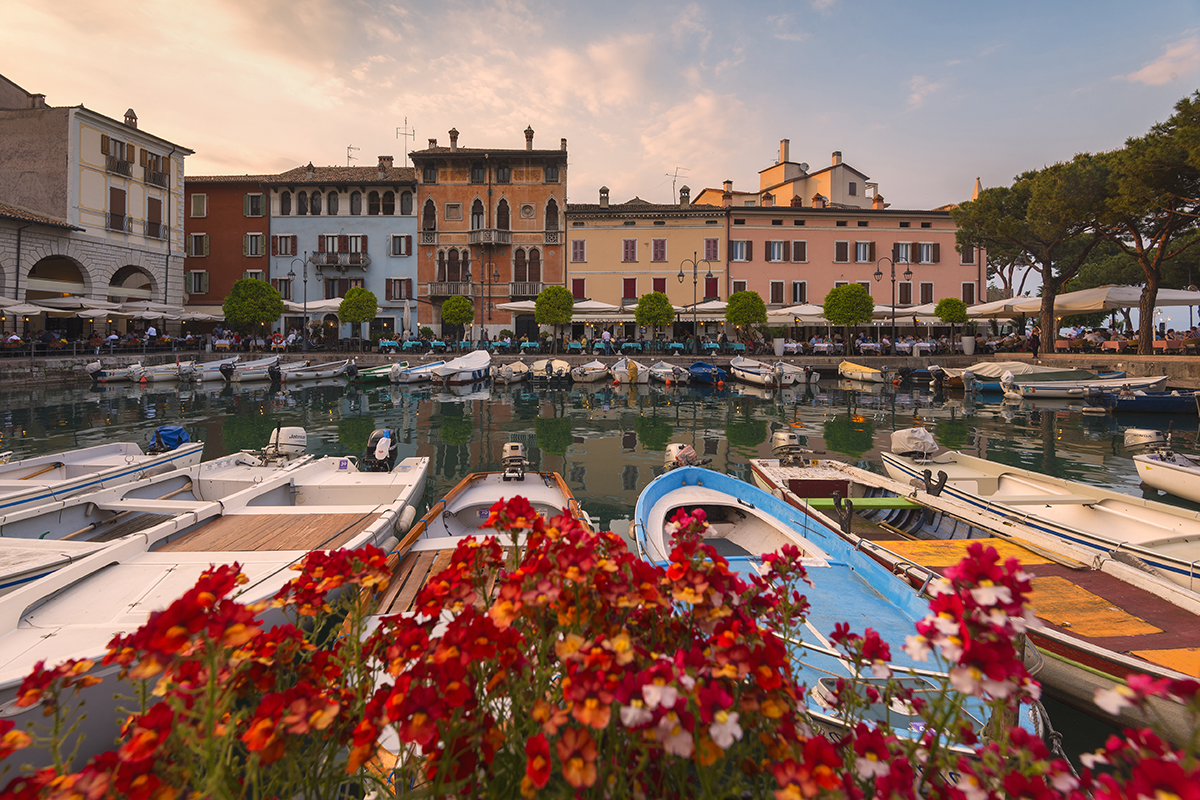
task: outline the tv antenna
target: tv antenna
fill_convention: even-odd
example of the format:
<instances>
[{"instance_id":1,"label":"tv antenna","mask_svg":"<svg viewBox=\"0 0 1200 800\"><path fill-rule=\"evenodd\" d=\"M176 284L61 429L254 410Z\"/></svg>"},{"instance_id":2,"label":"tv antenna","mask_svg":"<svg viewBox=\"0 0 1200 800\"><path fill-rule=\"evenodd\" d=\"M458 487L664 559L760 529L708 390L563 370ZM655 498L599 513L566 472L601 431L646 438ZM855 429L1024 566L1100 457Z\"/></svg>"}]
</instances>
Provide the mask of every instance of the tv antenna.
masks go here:
<instances>
[{"instance_id":1,"label":"tv antenna","mask_svg":"<svg viewBox=\"0 0 1200 800\"><path fill-rule=\"evenodd\" d=\"M686 171L690 171L690 168L676 167L674 173L666 173L665 175L672 178L672 198L677 198L676 191L676 182L678 177L681 177L680 172L681 170Z\"/></svg>"},{"instance_id":2,"label":"tv antenna","mask_svg":"<svg viewBox=\"0 0 1200 800\"><path fill-rule=\"evenodd\" d=\"M415 142L415 127L409 130L407 119L405 116L403 127L396 127L396 138L411 138ZM404 149L405 159L405 164L407 167L408 159L407 145Z\"/></svg>"},{"instance_id":3,"label":"tv antenna","mask_svg":"<svg viewBox=\"0 0 1200 800\"><path fill-rule=\"evenodd\" d=\"M347 145L347 167L351 166L350 161L358 159L352 155L352 151L356 151L361 148L351 145Z\"/></svg>"}]
</instances>

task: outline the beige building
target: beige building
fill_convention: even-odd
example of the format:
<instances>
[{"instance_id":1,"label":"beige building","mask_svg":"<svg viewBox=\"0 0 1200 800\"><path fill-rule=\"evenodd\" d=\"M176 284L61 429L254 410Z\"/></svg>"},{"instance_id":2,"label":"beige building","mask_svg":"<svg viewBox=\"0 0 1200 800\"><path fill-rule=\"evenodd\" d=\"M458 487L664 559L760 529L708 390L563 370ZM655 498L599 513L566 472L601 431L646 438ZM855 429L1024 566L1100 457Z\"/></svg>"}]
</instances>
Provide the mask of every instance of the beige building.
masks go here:
<instances>
[{"instance_id":1,"label":"beige building","mask_svg":"<svg viewBox=\"0 0 1200 800\"><path fill-rule=\"evenodd\" d=\"M30 302L69 295L117 302L146 300L180 305L183 295L183 196L184 158L193 151L141 130L132 108L119 121L81 106L49 107L43 95L29 93L0 75L0 203L61 223L14 230L10 224L0 225L0 295Z\"/></svg>"},{"instance_id":2,"label":"beige building","mask_svg":"<svg viewBox=\"0 0 1200 800\"><path fill-rule=\"evenodd\" d=\"M696 199L695 203L718 206L743 207L770 204L781 206L825 208L870 209L878 192L878 184L870 181L867 175L843 162L841 151L833 151L830 166L813 170L808 163L790 161L790 140L784 139L780 141L779 158L776 164L759 171L760 187L758 192L734 191L732 181L726 181L722 189L705 188Z\"/></svg>"}]
</instances>

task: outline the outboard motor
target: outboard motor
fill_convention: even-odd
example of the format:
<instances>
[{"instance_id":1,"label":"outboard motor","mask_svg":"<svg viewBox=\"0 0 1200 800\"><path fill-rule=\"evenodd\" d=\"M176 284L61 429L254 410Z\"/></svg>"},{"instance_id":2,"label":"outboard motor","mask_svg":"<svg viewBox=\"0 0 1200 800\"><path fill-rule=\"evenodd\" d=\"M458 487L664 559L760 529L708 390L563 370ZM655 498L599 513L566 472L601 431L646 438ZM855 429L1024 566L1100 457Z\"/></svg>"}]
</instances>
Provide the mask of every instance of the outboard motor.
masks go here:
<instances>
[{"instance_id":1,"label":"outboard motor","mask_svg":"<svg viewBox=\"0 0 1200 800\"><path fill-rule=\"evenodd\" d=\"M220 365L219 369L220 373L226 382L231 381L235 373L236 368L233 363L225 363Z\"/></svg>"},{"instance_id":2,"label":"outboard motor","mask_svg":"<svg viewBox=\"0 0 1200 800\"><path fill-rule=\"evenodd\" d=\"M182 444L190 441L190 437L184 428L177 426L159 426L152 435L146 451L150 454L160 454L174 450Z\"/></svg>"},{"instance_id":3,"label":"outboard motor","mask_svg":"<svg viewBox=\"0 0 1200 800\"><path fill-rule=\"evenodd\" d=\"M390 472L395 464L398 452L394 432L390 429L376 429L369 437L366 450L362 460L362 467L364 472Z\"/></svg>"},{"instance_id":4,"label":"outboard motor","mask_svg":"<svg viewBox=\"0 0 1200 800\"><path fill-rule=\"evenodd\" d=\"M691 445L680 443L669 443L667 447L664 462L664 468L668 471L678 467L689 466L703 466L711 463L711 459L700 459Z\"/></svg>"},{"instance_id":5,"label":"outboard motor","mask_svg":"<svg viewBox=\"0 0 1200 800\"><path fill-rule=\"evenodd\" d=\"M502 477L503 482L512 480L523 481L527 464L525 445L518 442L508 442L503 446L502 455L502 463L504 470Z\"/></svg>"},{"instance_id":6,"label":"outboard motor","mask_svg":"<svg viewBox=\"0 0 1200 800\"><path fill-rule=\"evenodd\" d=\"M353 359L346 369L346 375L349 380L354 380L357 376L359 372L356 362Z\"/></svg>"},{"instance_id":7,"label":"outboard motor","mask_svg":"<svg viewBox=\"0 0 1200 800\"><path fill-rule=\"evenodd\" d=\"M773 432L771 438L772 453L779 461L781 466L797 466L803 463L805 455L815 452L800 445L798 434L791 430L781 429Z\"/></svg>"},{"instance_id":8,"label":"outboard motor","mask_svg":"<svg viewBox=\"0 0 1200 800\"><path fill-rule=\"evenodd\" d=\"M944 387L947 377L947 373L940 365L932 364L928 368L935 391L941 391Z\"/></svg>"},{"instance_id":9,"label":"outboard motor","mask_svg":"<svg viewBox=\"0 0 1200 800\"><path fill-rule=\"evenodd\" d=\"M283 373L281 368L278 362L274 363L267 369L268 376L272 382L281 382Z\"/></svg>"},{"instance_id":10,"label":"outboard motor","mask_svg":"<svg viewBox=\"0 0 1200 800\"><path fill-rule=\"evenodd\" d=\"M932 434L927 429L916 427L896 431L891 434L891 450L894 454L905 457L909 457L919 461L927 460L938 450L938 445Z\"/></svg>"},{"instance_id":11,"label":"outboard motor","mask_svg":"<svg viewBox=\"0 0 1200 800\"><path fill-rule=\"evenodd\" d=\"M1169 450L1171 446L1170 433L1165 434L1158 430L1131 428L1124 431L1124 445L1127 450L1134 451L1158 451Z\"/></svg>"},{"instance_id":12,"label":"outboard motor","mask_svg":"<svg viewBox=\"0 0 1200 800\"><path fill-rule=\"evenodd\" d=\"M401 373L406 369L399 363L393 364L389 370L389 382L398 384Z\"/></svg>"},{"instance_id":13,"label":"outboard motor","mask_svg":"<svg viewBox=\"0 0 1200 800\"><path fill-rule=\"evenodd\" d=\"M974 372L968 369L963 371L962 378L964 390L969 393L974 392L977 387L977 380Z\"/></svg>"},{"instance_id":14,"label":"outboard motor","mask_svg":"<svg viewBox=\"0 0 1200 800\"><path fill-rule=\"evenodd\" d=\"M103 368L100 361L95 361L86 365L85 369L90 376L95 380Z\"/></svg>"},{"instance_id":15,"label":"outboard motor","mask_svg":"<svg viewBox=\"0 0 1200 800\"><path fill-rule=\"evenodd\" d=\"M1099 388L1093 387L1089 387L1086 392L1085 397L1085 405L1083 409L1083 414L1091 414L1098 415L1107 413L1110 402L1109 395Z\"/></svg>"},{"instance_id":16,"label":"outboard motor","mask_svg":"<svg viewBox=\"0 0 1200 800\"><path fill-rule=\"evenodd\" d=\"M804 368L805 382L807 386L820 381L820 373L814 371L811 366L805 366Z\"/></svg>"},{"instance_id":17,"label":"outboard motor","mask_svg":"<svg viewBox=\"0 0 1200 800\"><path fill-rule=\"evenodd\" d=\"M265 462L279 464L286 463L305 454L307 447L307 433L303 427L295 426L286 427L278 426L272 433L266 446L256 454Z\"/></svg>"}]
</instances>

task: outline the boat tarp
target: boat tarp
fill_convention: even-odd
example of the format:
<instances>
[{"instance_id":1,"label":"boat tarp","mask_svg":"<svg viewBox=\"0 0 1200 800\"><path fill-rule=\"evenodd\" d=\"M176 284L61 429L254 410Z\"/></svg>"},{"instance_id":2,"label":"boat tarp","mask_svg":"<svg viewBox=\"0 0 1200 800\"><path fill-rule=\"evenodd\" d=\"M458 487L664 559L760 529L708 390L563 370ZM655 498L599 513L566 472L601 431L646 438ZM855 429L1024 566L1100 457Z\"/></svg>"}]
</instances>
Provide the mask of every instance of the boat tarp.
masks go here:
<instances>
[{"instance_id":1,"label":"boat tarp","mask_svg":"<svg viewBox=\"0 0 1200 800\"><path fill-rule=\"evenodd\" d=\"M935 453L938 449L938 445L932 434L926 428L909 428L896 431L891 434L891 452L899 454L909 454L913 453L926 454Z\"/></svg>"},{"instance_id":2,"label":"boat tarp","mask_svg":"<svg viewBox=\"0 0 1200 800\"><path fill-rule=\"evenodd\" d=\"M1080 378L1095 377L1095 374L1088 371L1075 369L1065 371L1062 367L1040 365L1019 361L994 361L990 362L980 362L964 369L960 368L945 368L946 373L954 377L960 377L965 370L969 370L978 378L994 378L999 379L1006 372L1010 372L1015 375L1068 372L1075 372L1084 373Z\"/></svg>"},{"instance_id":3,"label":"boat tarp","mask_svg":"<svg viewBox=\"0 0 1200 800\"><path fill-rule=\"evenodd\" d=\"M460 372L471 372L488 368L491 362L491 354L484 350L476 350L447 362L435 370L434 374L442 376L454 374Z\"/></svg>"}]
</instances>

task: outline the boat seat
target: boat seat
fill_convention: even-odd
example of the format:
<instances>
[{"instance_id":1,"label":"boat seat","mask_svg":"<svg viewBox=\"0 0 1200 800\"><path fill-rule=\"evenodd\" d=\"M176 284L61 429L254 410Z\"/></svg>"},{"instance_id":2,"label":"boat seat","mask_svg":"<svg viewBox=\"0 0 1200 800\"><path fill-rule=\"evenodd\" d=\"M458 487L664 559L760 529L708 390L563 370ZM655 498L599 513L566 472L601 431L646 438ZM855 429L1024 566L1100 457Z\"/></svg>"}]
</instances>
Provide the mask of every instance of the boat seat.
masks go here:
<instances>
[{"instance_id":1,"label":"boat seat","mask_svg":"<svg viewBox=\"0 0 1200 800\"><path fill-rule=\"evenodd\" d=\"M996 495L989 498L985 498L997 503L1008 505L1085 505L1099 502L1099 498L1067 494L1043 494L1039 495Z\"/></svg>"},{"instance_id":2,"label":"boat seat","mask_svg":"<svg viewBox=\"0 0 1200 800\"><path fill-rule=\"evenodd\" d=\"M211 506L216 508L220 507L219 503L213 501L195 500L167 500L152 498L124 498L114 501L94 503L96 507L103 510L120 512L131 511L139 511L158 514L176 514L202 510Z\"/></svg>"},{"instance_id":3,"label":"boat seat","mask_svg":"<svg viewBox=\"0 0 1200 800\"><path fill-rule=\"evenodd\" d=\"M892 497L864 497L850 498L856 511L872 509L910 509L923 508L920 504L903 497L890 496ZM810 498L805 501L813 508L820 510L829 510L836 507L832 498Z\"/></svg>"}]
</instances>

